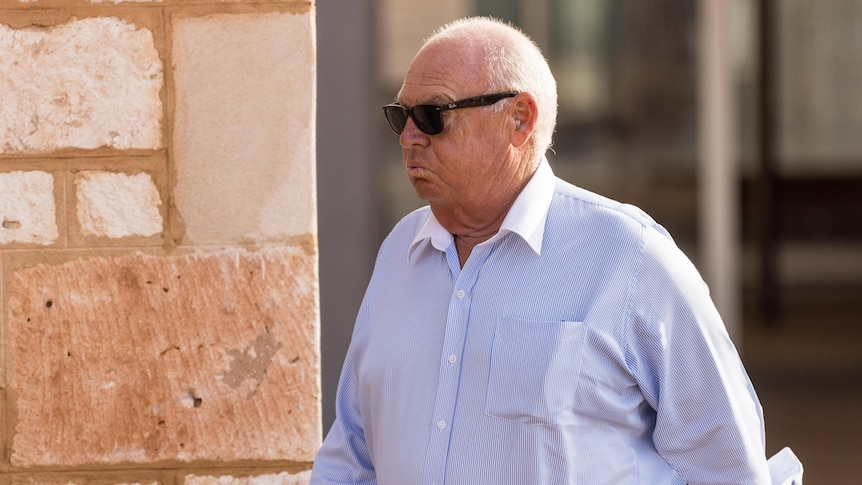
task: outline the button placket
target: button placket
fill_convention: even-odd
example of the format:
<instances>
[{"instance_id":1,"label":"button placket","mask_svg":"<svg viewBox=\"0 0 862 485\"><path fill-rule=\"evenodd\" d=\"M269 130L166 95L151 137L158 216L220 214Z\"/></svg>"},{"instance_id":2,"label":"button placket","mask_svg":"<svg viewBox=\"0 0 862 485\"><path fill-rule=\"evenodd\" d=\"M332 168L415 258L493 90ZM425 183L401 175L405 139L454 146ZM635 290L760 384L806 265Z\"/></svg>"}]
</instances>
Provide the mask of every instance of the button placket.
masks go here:
<instances>
[{"instance_id":1,"label":"button placket","mask_svg":"<svg viewBox=\"0 0 862 485\"><path fill-rule=\"evenodd\" d=\"M433 410L433 428L436 432L432 433L428 449L426 475L431 481L441 481L447 459L450 433L452 433L458 391L460 384L460 368L461 354L468 330L471 301L471 290L476 281L480 269L488 255L487 248L475 248L470 260L460 272L452 272L456 275L447 315L443 346L441 350L440 371L436 397ZM448 260L457 261L457 256L452 245L447 251Z\"/></svg>"}]
</instances>

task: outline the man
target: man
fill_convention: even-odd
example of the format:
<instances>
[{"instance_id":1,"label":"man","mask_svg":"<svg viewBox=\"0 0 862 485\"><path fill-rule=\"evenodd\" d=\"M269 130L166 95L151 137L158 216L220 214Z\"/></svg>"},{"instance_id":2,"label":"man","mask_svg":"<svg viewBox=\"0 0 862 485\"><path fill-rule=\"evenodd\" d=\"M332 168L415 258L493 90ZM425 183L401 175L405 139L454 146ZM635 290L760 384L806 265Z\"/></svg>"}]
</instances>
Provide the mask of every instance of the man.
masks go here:
<instances>
[{"instance_id":1,"label":"man","mask_svg":"<svg viewBox=\"0 0 862 485\"><path fill-rule=\"evenodd\" d=\"M769 484L761 406L701 278L662 227L635 208L603 198L556 178L544 157L555 125L557 86L539 49L521 32L496 20L470 17L445 26L428 39L410 65L396 102L383 110L400 141L406 173L417 194L430 205L402 218L383 243L357 320L339 384L336 419L315 461L311 484L449 485L552 484Z\"/></svg>"}]
</instances>

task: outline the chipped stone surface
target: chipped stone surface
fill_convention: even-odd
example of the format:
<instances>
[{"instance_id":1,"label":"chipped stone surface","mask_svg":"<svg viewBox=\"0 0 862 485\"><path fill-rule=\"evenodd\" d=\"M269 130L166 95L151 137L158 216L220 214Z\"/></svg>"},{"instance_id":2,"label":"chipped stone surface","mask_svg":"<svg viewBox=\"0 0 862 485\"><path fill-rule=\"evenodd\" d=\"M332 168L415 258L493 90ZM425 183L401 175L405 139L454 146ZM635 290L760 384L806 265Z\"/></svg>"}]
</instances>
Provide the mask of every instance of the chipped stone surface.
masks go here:
<instances>
[{"instance_id":1,"label":"chipped stone surface","mask_svg":"<svg viewBox=\"0 0 862 485\"><path fill-rule=\"evenodd\" d=\"M187 475L184 481L184 485L308 485L310 481L311 471L304 471L296 474L292 474L285 472L274 474L270 474L247 477L221 476L205 476Z\"/></svg>"},{"instance_id":2,"label":"chipped stone surface","mask_svg":"<svg viewBox=\"0 0 862 485\"><path fill-rule=\"evenodd\" d=\"M0 245L15 243L50 245L58 239L54 193L54 177L49 173L38 171L16 171L17 172L0 173Z\"/></svg>"},{"instance_id":3,"label":"chipped stone surface","mask_svg":"<svg viewBox=\"0 0 862 485\"><path fill-rule=\"evenodd\" d=\"M114 238L137 235L149 236L162 232L163 220L159 210L161 203L159 192L151 176L145 173L140 173L133 175L99 171L86 171L76 174L75 179L77 203L77 216L83 235L100 236Z\"/></svg>"},{"instance_id":4,"label":"chipped stone surface","mask_svg":"<svg viewBox=\"0 0 862 485\"><path fill-rule=\"evenodd\" d=\"M37 475L35 476L19 476L11 477L8 485L86 485L93 482L85 477L71 479L70 478ZM120 481L112 482L105 478L105 472L100 473L101 483L115 485L159 485L159 481L139 482L122 482Z\"/></svg>"},{"instance_id":5,"label":"chipped stone surface","mask_svg":"<svg viewBox=\"0 0 862 485\"><path fill-rule=\"evenodd\" d=\"M313 18L310 12L297 14L277 13L224 14L199 17L174 17L172 21L173 60L176 89L176 121L174 126L176 181L174 199L185 226L185 244L235 244L239 242L271 242L302 234L316 233L316 219L313 136L314 124L315 83Z\"/></svg>"},{"instance_id":6,"label":"chipped stone surface","mask_svg":"<svg viewBox=\"0 0 862 485\"><path fill-rule=\"evenodd\" d=\"M251 252L235 249L212 253L162 257L139 254L71 261L57 265L44 264L13 270L7 315L11 368L8 377L16 398L11 404L17 411L17 424L10 444L12 466L71 466L126 463L153 463L162 460L282 460L311 461L320 443L317 257L297 248L278 247Z\"/></svg>"},{"instance_id":7,"label":"chipped stone surface","mask_svg":"<svg viewBox=\"0 0 862 485\"><path fill-rule=\"evenodd\" d=\"M12 477L9 483L11 485L85 485L86 480L80 479L77 480L73 479L58 477L59 478L40 476L26 476L22 477Z\"/></svg>"},{"instance_id":8,"label":"chipped stone surface","mask_svg":"<svg viewBox=\"0 0 862 485\"><path fill-rule=\"evenodd\" d=\"M0 23L0 86L0 153L47 151L65 148L93 149L100 147L155 149L163 147L161 134L162 104L159 95L163 82L162 65L155 47L152 32L116 18L105 17L83 19L52 27L30 27L16 30Z\"/></svg>"}]
</instances>

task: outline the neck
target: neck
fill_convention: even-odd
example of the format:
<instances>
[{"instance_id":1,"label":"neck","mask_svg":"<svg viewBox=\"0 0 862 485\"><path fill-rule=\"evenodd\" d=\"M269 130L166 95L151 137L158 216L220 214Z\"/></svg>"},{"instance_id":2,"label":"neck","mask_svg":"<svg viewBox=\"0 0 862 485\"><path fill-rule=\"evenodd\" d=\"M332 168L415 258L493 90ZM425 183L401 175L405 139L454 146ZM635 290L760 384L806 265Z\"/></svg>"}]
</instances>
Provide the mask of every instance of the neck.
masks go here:
<instances>
[{"instance_id":1,"label":"neck","mask_svg":"<svg viewBox=\"0 0 862 485\"><path fill-rule=\"evenodd\" d=\"M489 191L479 192L471 192L456 200L440 201L429 201L429 205L440 224L454 236L462 268L475 246L493 237L499 230L511 207L536 170L538 164L524 165L525 171L511 176L506 180L502 178L496 178L497 182Z\"/></svg>"},{"instance_id":2,"label":"neck","mask_svg":"<svg viewBox=\"0 0 862 485\"><path fill-rule=\"evenodd\" d=\"M453 235L461 264L463 267L474 247L491 238L498 232L517 195L503 205L498 206L497 210L471 211L444 209L432 205L431 208L441 225Z\"/></svg>"}]
</instances>

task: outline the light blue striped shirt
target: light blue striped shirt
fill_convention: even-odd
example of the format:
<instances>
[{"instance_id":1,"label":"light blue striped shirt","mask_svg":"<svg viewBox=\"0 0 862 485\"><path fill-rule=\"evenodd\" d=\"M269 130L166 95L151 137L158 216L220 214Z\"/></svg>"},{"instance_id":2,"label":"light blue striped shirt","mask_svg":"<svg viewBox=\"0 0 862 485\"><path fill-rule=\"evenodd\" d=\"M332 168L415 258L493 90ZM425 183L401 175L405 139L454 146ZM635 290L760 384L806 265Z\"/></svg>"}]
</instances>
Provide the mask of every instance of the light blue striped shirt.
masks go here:
<instances>
[{"instance_id":1,"label":"light blue striped shirt","mask_svg":"<svg viewBox=\"0 0 862 485\"><path fill-rule=\"evenodd\" d=\"M699 274L661 226L634 207L615 202L557 179L545 160L519 196L495 237L475 247L462 270L452 237L424 207L403 218L383 243L355 327L339 384L336 420L316 457L311 484L447 485L556 484L769 484L762 411L757 396Z\"/></svg>"}]
</instances>

